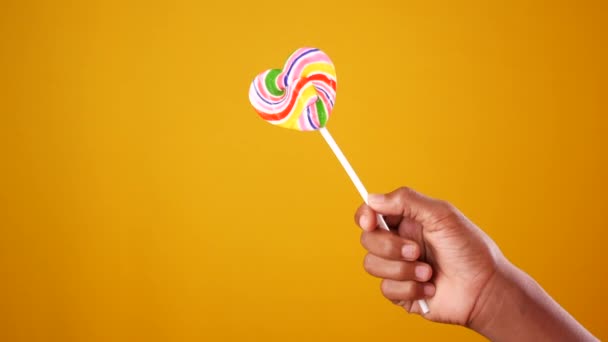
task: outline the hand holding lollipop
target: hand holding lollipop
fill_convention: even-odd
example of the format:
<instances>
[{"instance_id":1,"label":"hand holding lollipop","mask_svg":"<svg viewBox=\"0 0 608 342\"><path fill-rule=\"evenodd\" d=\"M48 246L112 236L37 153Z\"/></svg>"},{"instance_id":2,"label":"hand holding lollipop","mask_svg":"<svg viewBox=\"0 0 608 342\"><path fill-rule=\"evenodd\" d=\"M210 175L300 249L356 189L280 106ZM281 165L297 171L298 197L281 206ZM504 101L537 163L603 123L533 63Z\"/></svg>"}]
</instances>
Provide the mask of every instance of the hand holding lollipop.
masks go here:
<instances>
[{"instance_id":1,"label":"hand holding lollipop","mask_svg":"<svg viewBox=\"0 0 608 342\"><path fill-rule=\"evenodd\" d=\"M309 131L318 130L330 147L346 171L366 204L369 196L367 191L348 161L328 131L325 127L335 103L337 82L335 68L328 56L320 50L315 48L300 48L289 57L283 69L270 69L257 76L250 86L249 97L251 103L262 118L272 124L301 131ZM429 309L425 300L418 300L422 313L428 313ZM385 229L389 229L383 217L378 214L377 219L380 226Z\"/></svg>"}]
</instances>

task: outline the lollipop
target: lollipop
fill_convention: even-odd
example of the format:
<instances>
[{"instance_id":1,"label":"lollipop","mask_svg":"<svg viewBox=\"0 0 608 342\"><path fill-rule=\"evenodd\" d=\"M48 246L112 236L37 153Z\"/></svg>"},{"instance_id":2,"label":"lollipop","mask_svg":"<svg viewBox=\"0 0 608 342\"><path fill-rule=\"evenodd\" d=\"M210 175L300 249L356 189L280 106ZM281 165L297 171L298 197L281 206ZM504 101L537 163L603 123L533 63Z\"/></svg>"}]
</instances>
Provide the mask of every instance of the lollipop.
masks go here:
<instances>
[{"instance_id":1,"label":"lollipop","mask_svg":"<svg viewBox=\"0 0 608 342\"><path fill-rule=\"evenodd\" d=\"M334 105L336 94L336 75L334 66L328 56L318 49L308 48L300 48L289 57L283 70L277 69L270 69L257 76L251 85L249 95L251 103L262 118L270 123L287 128L304 131L315 130L323 128L327 122Z\"/></svg>"},{"instance_id":2,"label":"lollipop","mask_svg":"<svg viewBox=\"0 0 608 342\"><path fill-rule=\"evenodd\" d=\"M249 100L259 115L269 123L286 128L302 131L319 131L342 165L363 199L367 204L368 192L337 144L325 126L333 109L335 103L337 82L335 68L328 56L320 50L315 48L299 48L287 60L283 69L271 69L261 73L252 82L249 92ZM422 313L428 313L429 309L425 300L418 300ZM378 215L379 226L389 231L389 229L383 217Z\"/></svg>"}]
</instances>

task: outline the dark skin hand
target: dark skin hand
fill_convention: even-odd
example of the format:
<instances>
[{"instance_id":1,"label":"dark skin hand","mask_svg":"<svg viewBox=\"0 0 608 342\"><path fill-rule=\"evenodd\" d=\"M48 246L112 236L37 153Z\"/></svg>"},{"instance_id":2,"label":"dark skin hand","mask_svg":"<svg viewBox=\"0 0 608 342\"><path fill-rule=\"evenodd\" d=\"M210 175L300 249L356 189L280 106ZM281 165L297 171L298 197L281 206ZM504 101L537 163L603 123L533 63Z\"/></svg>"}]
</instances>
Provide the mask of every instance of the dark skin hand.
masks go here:
<instances>
[{"instance_id":1,"label":"dark skin hand","mask_svg":"<svg viewBox=\"0 0 608 342\"><path fill-rule=\"evenodd\" d=\"M364 260L365 271L382 279L381 289L384 296L392 302L405 308L408 312L421 314L421 310L416 300L426 298L431 312L423 316L427 319L437 322L466 326L493 340L502 341L570 341L574 340L595 341L594 337L562 308L529 276L514 266L505 258L496 244L480 229L449 203L428 197L408 188L400 188L386 195L369 195L369 205L362 204L355 214L355 220L362 229L361 243L368 252ZM382 214L394 233L377 228L376 213Z\"/></svg>"}]
</instances>

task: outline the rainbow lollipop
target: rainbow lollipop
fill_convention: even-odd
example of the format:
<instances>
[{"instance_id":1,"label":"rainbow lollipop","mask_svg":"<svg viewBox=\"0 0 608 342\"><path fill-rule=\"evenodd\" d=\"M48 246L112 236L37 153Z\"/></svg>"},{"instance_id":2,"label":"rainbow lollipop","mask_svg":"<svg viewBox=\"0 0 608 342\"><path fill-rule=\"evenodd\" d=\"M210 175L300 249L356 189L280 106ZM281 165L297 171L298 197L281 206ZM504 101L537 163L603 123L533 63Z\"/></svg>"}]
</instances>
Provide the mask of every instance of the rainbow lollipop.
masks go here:
<instances>
[{"instance_id":1,"label":"rainbow lollipop","mask_svg":"<svg viewBox=\"0 0 608 342\"><path fill-rule=\"evenodd\" d=\"M270 69L257 76L251 85L249 95L251 103L262 118L270 123L287 128L304 131L316 130L324 127L334 106L336 94L336 76L335 69L329 57L318 49L302 48L292 54L287 61L283 70L277 69Z\"/></svg>"},{"instance_id":2,"label":"rainbow lollipop","mask_svg":"<svg viewBox=\"0 0 608 342\"><path fill-rule=\"evenodd\" d=\"M346 171L363 199L367 204L368 192L333 138L325 127L335 104L337 82L335 68L329 57L319 49L313 48L300 48L289 57L283 69L270 69L258 75L251 84L249 92L249 99L254 108L263 119L272 124L291 129L302 131L318 130L324 138ZM425 300L418 300L422 313L428 313L429 309ZM379 226L389 231L389 229L383 217L378 215Z\"/></svg>"}]
</instances>

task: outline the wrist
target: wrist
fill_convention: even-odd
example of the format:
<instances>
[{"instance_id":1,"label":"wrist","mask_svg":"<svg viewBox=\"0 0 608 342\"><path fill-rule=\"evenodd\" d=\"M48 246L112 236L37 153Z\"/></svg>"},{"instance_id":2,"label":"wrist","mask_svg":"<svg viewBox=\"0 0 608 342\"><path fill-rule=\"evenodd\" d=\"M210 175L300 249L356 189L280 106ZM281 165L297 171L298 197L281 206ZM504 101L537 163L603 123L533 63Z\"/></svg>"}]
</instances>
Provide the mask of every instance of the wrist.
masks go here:
<instances>
[{"instance_id":1,"label":"wrist","mask_svg":"<svg viewBox=\"0 0 608 342\"><path fill-rule=\"evenodd\" d=\"M519 303L524 299L523 290L521 286L523 273L508 261L504 259L497 267L497 269L482 290L478 298L474 308L467 323L467 327L491 339L496 333L497 327L505 326L505 320L509 317L503 317L502 313L509 312L513 304Z\"/></svg>"}]
</instances>

